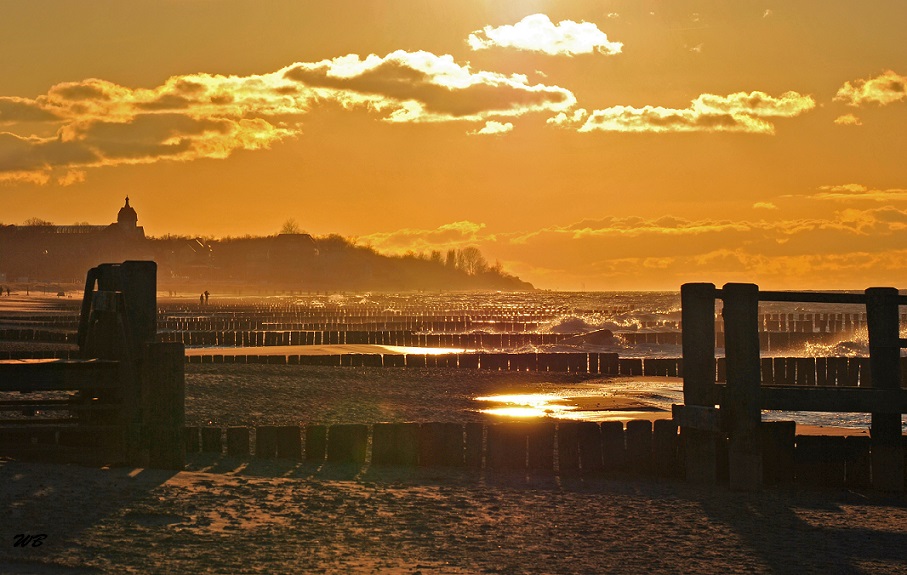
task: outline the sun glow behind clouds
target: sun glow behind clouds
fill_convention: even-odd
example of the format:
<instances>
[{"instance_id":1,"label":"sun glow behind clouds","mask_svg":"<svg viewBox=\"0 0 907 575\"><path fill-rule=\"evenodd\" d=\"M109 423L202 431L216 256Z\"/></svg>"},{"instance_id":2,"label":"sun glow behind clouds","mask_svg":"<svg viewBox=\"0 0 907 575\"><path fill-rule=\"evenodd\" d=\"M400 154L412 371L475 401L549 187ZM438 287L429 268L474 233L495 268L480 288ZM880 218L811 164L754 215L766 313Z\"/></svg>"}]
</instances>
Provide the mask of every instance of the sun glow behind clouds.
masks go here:
<instances>
[{"instance_id":1,"label":"sun glow behind clouds","mask_svg":"<svg viewBox=\"0 0 907 575\"><path fill-rule=\"evenodd\" d=\"M466 41L473 50L482 50L494 47L511 48L525 51L538 52L553 56L570 56L597 52L608 55L621 53L623 43L613 42L594 23L565 20L555 25L546 14L533 14L524 18L515 25L487 26L470 34Z\"/></svg>"}]
</instances>

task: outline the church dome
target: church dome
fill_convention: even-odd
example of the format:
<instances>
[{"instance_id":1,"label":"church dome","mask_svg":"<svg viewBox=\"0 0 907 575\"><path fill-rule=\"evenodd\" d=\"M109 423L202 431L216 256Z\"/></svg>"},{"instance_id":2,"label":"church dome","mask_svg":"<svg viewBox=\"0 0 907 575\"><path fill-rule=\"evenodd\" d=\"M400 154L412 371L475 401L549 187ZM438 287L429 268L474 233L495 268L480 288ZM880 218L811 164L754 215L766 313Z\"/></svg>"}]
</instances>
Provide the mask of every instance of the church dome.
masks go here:
<instances>
[{"instance_id":1,"label":"church dome","mask_svg":"<svg viewBox=\"0 0 907 575\"><path fill-rule=\"evenodd\" d=\"M125 199L125 205L119 210L117 218L117 223L121 226L136 227L138 218L137 214L133 208L129 204L128 195Z\"/></svg>"}]
</instances>

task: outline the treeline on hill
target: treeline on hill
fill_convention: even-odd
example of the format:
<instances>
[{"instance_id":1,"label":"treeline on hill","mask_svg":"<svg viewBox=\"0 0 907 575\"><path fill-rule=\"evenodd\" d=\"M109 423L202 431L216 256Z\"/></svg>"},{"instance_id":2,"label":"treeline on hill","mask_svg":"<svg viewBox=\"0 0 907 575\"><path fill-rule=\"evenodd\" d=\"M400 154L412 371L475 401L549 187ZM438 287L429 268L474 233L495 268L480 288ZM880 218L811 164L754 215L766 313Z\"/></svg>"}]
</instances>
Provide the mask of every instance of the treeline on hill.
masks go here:
<instances>
[{"instance_id":1,"label":"treeline on hill","mask_svg":"<svg viewBox=\"0 0 907 575\"><path fill-rule=\"evenodd\" d=\"M210 239L203 240L177 237L149 238L149 244L159 265L159 283L162 289L177 289L182 284L209 282L275 289L310 291L498 290L511 291L532 290L533 286L504 271L499 263L490 265L477 247L473 247L426 254L409 253L401 256L381 255L373 247L360 245L337 234L319 238L299 233L282 233L275 236Z\"/></svg>"}]
</instances>

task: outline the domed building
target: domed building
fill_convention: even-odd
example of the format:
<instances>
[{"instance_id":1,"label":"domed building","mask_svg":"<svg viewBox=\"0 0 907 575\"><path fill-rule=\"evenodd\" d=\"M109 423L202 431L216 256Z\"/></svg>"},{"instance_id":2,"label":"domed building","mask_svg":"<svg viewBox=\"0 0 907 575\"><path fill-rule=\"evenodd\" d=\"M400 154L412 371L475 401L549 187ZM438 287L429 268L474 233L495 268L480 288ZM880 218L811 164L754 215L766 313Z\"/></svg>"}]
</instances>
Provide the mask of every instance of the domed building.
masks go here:
<instances>
[{"instance_id":1,"label":"domed building","mask_svg":"<svg viewBox=\"0 0 907 575\"><path fill-rule=\"evenodd\" d=\"M143 227L137 225L138 217L134 208L130 205L129 198L127 195L125 199L125 204L119 211L117 215L117 222L108 226L108 230L135 238L144 238L145 236Z\"/></svg>"},{"instance_id":2,"label":"domed building","mask_svg":"<svg viewBox=\"0 0 907 575\"><path fill-rule=\"evenodd\" d=\"M142 226L137 225L138 215L126 196L124 205L118 212L116 222L108 225L89 225L79 224L64 226L50 225L16 225L0 226L0 277L7 281L20 283L52 280L83 281L87 270L101 263L120 262L128 260L149 260L153 256Z\"/></svg>"}]
</instances>

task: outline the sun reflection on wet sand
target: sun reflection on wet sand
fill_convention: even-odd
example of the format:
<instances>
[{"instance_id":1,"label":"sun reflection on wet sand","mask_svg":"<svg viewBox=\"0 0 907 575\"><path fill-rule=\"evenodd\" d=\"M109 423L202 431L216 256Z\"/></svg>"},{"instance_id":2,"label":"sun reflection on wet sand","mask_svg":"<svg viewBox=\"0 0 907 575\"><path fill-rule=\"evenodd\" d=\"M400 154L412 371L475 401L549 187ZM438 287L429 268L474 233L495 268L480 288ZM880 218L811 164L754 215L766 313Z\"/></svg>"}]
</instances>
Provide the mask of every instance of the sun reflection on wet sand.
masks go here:
<instances>
[{"instance_id":1,"label":"sun reflection on wet sand","mask_svg":"<svg viewBox=\"0 0 907 575\"><path fill-rule=\"evenodd\" d=\"M499 395L476 397L475 401L486 402L495 406L477 410L490 415L519 418L552 417L561 417L564 412L575 410L576 406L567 405L564 398L556 395L546 394L515 394L511 395Z\"/></svg>"},{"instance_id":2,"label":"sun reflection on wet sand","mask_svg":"<svg viewBox=\"0 0 907 575\"><path fill-rule=\"evenodd\" d=\"M631 398L606 395L566 396L548 393L507 394L484 396L473 398L484 405L476 411L489 415L510 418L546 418L592 421L622 421L641 418L648 419L671 418L671 413L655 405Z\"/></svg>"},{"instance_id":3,"label":"sun reflection on wet sand","mask_svg":"<svg viewBox=\"0 0 907 575\"><path fill-rule=\"evenodd\" d=\"M629 394L597 393L577 393L570 391L564 393L507 393L496 395L489 395L473 398L478 404L476 411L488 415L518 419L542 418L565 419L580 421L626 421L632 419L659 419L671 417L671 412L656 401L647 401Z\"/></svg>"}]
</instances>

